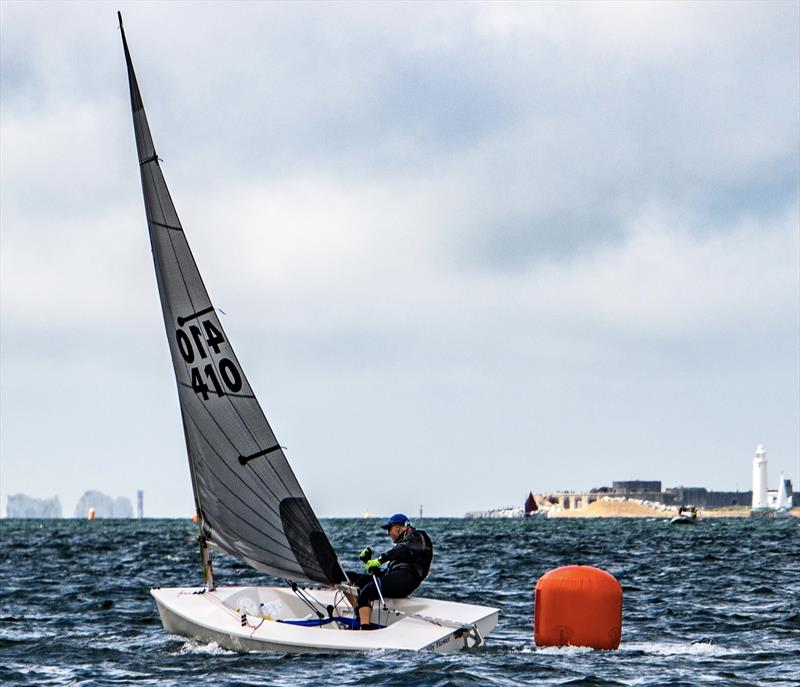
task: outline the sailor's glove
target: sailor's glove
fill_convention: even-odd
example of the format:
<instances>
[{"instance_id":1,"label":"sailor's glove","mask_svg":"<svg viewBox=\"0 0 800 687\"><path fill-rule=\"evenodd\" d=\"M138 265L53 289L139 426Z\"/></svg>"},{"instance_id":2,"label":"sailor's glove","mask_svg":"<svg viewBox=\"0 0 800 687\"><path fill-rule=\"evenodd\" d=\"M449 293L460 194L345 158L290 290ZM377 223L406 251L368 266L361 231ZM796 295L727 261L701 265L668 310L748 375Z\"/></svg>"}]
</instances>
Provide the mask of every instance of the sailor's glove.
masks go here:
<instances>
[{"instance_id":1,"label":"sailor's glove","mask_svg":"<svg viewBox=\"0 0 800 687\"><path fill-rule=\"evenodd\" d=\"M368 546L361 551L359 555L360 560L364 563L368 562L372 557L372 549Z\"/></svg>"},{"instance_id":2,"label":"sailor's glove","mask_svg":"<svg viewBox=\"0 0 800 687\"><path fill-rule=\"evenodd\" d=\"M379 559L370 559L364 563L365 571L366 569L367 574L372 574L376 573L380 571L381 563Z\"/></svg>"}]
</instances>

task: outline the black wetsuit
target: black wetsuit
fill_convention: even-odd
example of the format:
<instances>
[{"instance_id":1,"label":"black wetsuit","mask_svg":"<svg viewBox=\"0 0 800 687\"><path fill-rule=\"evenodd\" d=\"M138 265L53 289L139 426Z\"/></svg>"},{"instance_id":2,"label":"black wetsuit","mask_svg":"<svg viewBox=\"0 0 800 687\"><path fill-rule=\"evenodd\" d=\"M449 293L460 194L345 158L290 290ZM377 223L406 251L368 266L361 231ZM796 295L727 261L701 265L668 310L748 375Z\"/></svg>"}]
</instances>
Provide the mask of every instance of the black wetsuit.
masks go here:
<instances>
[{"instance_id":1,"label":"black wetsuit","mask_svg":"<svg viewBox=\"0 0 800 687\"><path fill-rule=\"evenodd\" d=\"M383 598L401 598L409 596L421 583L428 574L433 556L433 546L430 538L426 532L408 527L403 536L397 541L392 549L381 555L378 559L383 563L389 562L386 572L376 574ZM347 573L349 577L359 589L357 607L361 608L380 598L372 574Z\"/></svg>"}]
</instances>

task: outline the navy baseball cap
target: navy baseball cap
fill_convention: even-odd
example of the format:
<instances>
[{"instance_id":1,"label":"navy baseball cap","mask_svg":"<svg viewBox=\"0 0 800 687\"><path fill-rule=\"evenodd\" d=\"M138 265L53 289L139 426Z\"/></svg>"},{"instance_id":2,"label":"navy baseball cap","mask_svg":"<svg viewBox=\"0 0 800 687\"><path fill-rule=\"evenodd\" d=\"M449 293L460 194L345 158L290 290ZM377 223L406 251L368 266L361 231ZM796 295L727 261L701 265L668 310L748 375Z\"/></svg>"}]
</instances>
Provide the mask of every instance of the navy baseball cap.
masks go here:
<instances>
[{"instance_id":1,"label":"navy baseball cap","mask_svg":"<svg viewBox=\"0 0 800 687\"><path fill-rule=\"evenodd\" d=\"M380 528L388 530L391 526L395 524L407 525L411 524L407 516L401 513L398 513L391 516Z\"/></svg>"}]
</instances>

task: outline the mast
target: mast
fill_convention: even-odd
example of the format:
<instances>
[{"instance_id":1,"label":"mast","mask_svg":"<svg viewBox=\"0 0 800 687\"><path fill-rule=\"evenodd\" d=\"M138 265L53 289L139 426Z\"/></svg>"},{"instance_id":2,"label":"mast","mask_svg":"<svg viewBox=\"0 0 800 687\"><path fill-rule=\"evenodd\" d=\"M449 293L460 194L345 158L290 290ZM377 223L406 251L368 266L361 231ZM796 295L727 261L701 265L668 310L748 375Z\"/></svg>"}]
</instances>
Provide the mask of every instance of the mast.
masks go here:
<instances>
[{"instance_id":1,"label":"mast","mask_svg":"<svg viewBox=\"0 0 800 687\"><path fill-rule=\"evenodd\" d=\"M117 11L119 25L127 67L133 120L137 146L140 156L139 163L141 167L146 164L151 164L159 165L159 159L155 151L137 81L125 34L121 12ZM197 518L198 532L196 536L199 545L203 579L204 584L211 590L214 588L213 573L210 554L204 533L204 522L203 511L193 463L189 460L190 475ZM156 244L152 243L153 258L158 279L158 265L156 255ZM151 221L149 204L145 201L145 212L149 226ZM143 194L148 196L143 173L141 179ZM153 151L142 160L141 151ZM185 421L183 421L185 439L188 443Z\"/></svg>"}]
</instances>

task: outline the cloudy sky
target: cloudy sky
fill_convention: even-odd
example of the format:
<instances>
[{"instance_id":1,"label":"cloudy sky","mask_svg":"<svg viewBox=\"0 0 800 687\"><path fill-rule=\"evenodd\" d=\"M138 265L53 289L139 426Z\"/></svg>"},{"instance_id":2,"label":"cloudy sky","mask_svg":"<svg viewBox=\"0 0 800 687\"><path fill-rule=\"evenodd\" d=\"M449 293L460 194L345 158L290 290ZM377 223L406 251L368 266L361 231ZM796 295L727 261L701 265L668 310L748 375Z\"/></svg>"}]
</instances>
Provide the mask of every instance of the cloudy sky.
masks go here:
<instances>
[{"instance_id":1,"label":"cloudy sky","mask_svg":"<svg viewBox=\"0 0 800 687\"><path fill-rule=\"evenodd\" d=\"M148 516L187 516L193 505L176 393L150 255L116 10L120 8L157 149L181 220L229 338L312 504L320 516L405 512L444 515L522 502L529 490L587 489L623 479L661 479L665 484L749 490L754 447L766 445L771 487L782 470L798 484L800 468L800 5L795 2L565 4L169 3L26 3L3 0L1 9L1 285L0 510L9 494L58 495L68 516L86 488L132 498L143 488Z\"/></svg>"}]
</instances>

